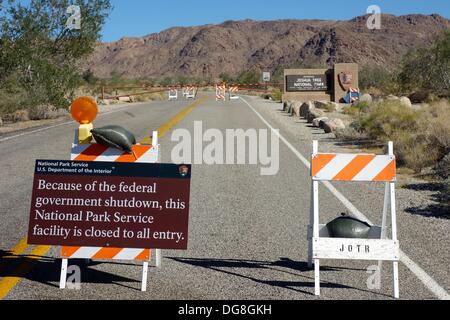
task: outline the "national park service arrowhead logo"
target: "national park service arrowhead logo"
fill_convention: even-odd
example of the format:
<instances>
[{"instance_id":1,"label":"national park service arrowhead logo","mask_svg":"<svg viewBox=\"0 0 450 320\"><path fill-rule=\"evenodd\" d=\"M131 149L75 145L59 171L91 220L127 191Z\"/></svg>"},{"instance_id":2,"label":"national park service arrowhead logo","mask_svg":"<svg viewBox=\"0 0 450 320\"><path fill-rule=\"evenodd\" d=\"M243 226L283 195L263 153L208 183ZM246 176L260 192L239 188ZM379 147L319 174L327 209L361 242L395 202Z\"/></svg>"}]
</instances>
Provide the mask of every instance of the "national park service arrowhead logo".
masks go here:
<instances>
[{"instance_id":1,"label":"national park service arrowhead logo","mask_svg":"<svg viewBox=\"0 0 450 320\"><path fill-rule=\"evenodd\" d=\"M353 74L350 72L341 72L338 76L339 82L344 91L348 91L352 86L353 80Z\"/></svg>"},{"instance_id":2,"label":"national park service arrowhead logo","mask_svg":"<svg viewBox=\"0 0 450 320\"><path fill-rule=\"evenodd\" d=\"M185 177L189 174L189 167L185 165L181 165L179 168L179 170L180 176L184 178Z\"/></svg>"}]
</instances>

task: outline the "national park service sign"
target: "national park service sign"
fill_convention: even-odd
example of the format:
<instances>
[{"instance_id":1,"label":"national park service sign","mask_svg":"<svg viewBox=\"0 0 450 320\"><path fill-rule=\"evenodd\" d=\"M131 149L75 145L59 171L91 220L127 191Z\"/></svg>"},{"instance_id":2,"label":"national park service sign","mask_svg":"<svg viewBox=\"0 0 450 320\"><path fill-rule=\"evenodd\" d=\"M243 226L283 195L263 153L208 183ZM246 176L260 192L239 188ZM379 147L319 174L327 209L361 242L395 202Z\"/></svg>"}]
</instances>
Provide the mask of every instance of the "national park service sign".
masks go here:
<instances>
[{"instance_id":1,"label":"national park service sign","mask_svg":"<svg viewBox=\"0 0 450 320\"><path fill-rule=\"evenodd\" d=\"M340 84L343 90L347 91L352 87L353 81L353 74L350 72L341 72L340 74L339 72L338 79Z\"/></svg>"}]
</instances>

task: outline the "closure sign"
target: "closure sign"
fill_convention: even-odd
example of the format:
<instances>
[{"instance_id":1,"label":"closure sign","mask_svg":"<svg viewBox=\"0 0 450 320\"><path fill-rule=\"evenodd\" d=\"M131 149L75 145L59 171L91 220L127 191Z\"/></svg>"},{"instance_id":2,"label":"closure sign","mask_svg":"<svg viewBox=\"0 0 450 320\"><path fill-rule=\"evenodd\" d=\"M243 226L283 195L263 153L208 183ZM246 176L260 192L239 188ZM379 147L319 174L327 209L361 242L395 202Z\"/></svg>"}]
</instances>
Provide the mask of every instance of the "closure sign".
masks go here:
<instances>
[{"instance_id":1,"label":"closure sign","mask_svg":"<svg viewBox=\"0 0 450 320\"><path fill-rule=\"evenodd\" d=\"M42 160L37 160L36 164L30 215L28 237L28 244L46 245L135 248L153 248L187 250L188 231L191 165L102 162L85 162Z\"/></svg>"}]
</instances>

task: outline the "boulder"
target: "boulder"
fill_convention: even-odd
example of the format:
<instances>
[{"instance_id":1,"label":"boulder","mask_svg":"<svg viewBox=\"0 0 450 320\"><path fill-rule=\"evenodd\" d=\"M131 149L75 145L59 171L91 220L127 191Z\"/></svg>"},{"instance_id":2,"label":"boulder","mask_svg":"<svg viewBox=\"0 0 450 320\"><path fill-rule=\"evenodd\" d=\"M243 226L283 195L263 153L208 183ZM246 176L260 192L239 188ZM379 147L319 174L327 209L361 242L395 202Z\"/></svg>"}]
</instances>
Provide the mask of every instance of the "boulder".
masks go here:
<instances>
[{"instance_id":1,"label":"boulder","mask_svg":"<svg viewBox=\"0 0 450 320\"><path fill-rule=\"evenodd\" d=\"M416 91L409 95L408 97L412 103L416 104L421 103L428 101L429 97L430 97L430 93L426 91Z\"/></svg>"},{"instance_id":2,"label":"boulder","mask_svg":"<svg viewBox=\"0 0 450 320\"><path fill-rule=\"evenodd\" d=\"M396 101L400 100L400 98L394 95L388 95L386 98L387 101Z\"/></svg>"},{"instance_id":3,"label":"boulder","mask_svg":"<svg viewBox=\"0 0 450 320\"><path fill-rule=\"evenodd\" d=\"M330 119L328 118L321 118L323 119L319 121L319 127L320 129L324 129L325 122L326 123L330 121Z\"/></svg>"},{"instance_id":4,"label":"boulder","mask_svg":"<svg viewBox=\"0 0 450 320\"><path fill-rule=\"evenodd\" d=\"M345 125L341 119L340 119L337 118L332 120L323 122L323 128L326 134L327 133L333 133L339 130L343 130L346 128Z\"/></svg>"},{"instance_id":5,"label":"boulder","mask_svg":"<svg viewBox=\"0 0 450 320\"><path fill-rule=\"evenodd\" d=\"M311 110L315 107L313 107L313 103L310 101L303 103L301 107L300 108L300 117L305 118L307 118L307 116L310 110Z\"/></svg>"},{"instance_id":6,"label":"boulder","mask_svg":"<svg viewBox=\"0 0 450 320\"><path fill-rule=\"evenodd\" d=\"M317 118L313 120L313 126L319 128L320 128L320 126L321 122L325 122L329 120L329 118L325 117L319 117L321 118Z\"/></svg>"},{"instance_id":7,"label":"boulder","mask_svg":"<svg viewBox=\"0 0 450 320\"><path fill-rule=\"evenodd\" d=\"M325 115L325 113L321 110L317 109L313 109L308 112L307 119L308 123L312 123L314 119L318 118L326 116Z\"/></svg>"},{"instance_id":8,"label":"boulder","mask_svg":"<svg viewBox=\"0 0 450 320\"><path fill-rule=\"evenodd\" d=\"M295 116L300 117L300 109L303 103L299 101L297 101L293 103L292 102L291 115Z\"/></svg>"},{"instance_id":9,"label":"boulder","mask_svg":"<svg viewBox=\"0 0 450 320\"><path fill-rule=\"evenodd\" d=\"M327 108L329 104L329 102L325 101L314 101L314 107L318 109L327 109Z\"/></svg>"},{"instance_id":10,"label":"boulder","mask_svg":"<svg viewBox=\"0 0 450 320\"><path fill-rule=\"evenodd\" d=\"M287 111L288 107L291 102L292 101L286 101L284 102L283 103L283 111Z\"/></svg>"},{"instance_id":11,"label":"boulder","mask_svg":"<svg viewBox=\"0 0 450 320\"><path fill-rule=\"evenodd\" d=\"M121 102L131 102L131 100L130 96L123 96L125 97L120 97L117 99Z\"/></svg>"},{"instance_id":12,"label":"boulder","mask_svg":"<svg viewBox=\"0 0 450 320\"><path fill-rule=\"evenodd\" d=\"M361 102L365 102L369 104L372 104L373 100L372 96L369 94L365 94L361 95L361 96L359 100Z\"/></svg>"},{"instance_id":13,"label":"boulder","mask_svg":"<svg viewBox=\"0 0 450 320\"><path fill-rule=\"evenodd\" d=\"M401 97L400 100L400 104L405 107L410 108L412 108L412 105L411 100L407 97Z\"/></svg>"}]
</instances>

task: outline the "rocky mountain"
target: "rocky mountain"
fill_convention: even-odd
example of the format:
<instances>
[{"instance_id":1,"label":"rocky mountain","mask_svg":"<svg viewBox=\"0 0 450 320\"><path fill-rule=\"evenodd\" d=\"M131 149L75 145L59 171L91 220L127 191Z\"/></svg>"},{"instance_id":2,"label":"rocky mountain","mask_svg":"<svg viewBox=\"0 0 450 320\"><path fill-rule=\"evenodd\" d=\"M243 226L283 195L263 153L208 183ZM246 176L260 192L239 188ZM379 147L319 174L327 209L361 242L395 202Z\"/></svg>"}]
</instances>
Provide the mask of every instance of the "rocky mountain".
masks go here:
<instances>
[{"instance_id":1,"label":"rocky mountain","mask_svg":"<svg viewBox=\"0 0 450 320\"><path fill-rule=\"evenodd\" d=\"M140 38L124 38L115 42L99 43L94 53L82 68L90 69L99 77L109 77L113 71L130 78L151 77L160 77L182 75L190 77L216 78L222 73L235 75L244 70L274 70L278 65L289 66L301 64L307 66L332 65L337 62L356 62L362 64L374 64L392 66L411 48L432 44L437 35L446 30L450 30L450 20L438 15L408 15L404 16L382 15L382 30L370 30L366 27L368 16L357 17L348 21L298 20L256 21L251 20L235 21L227 21L218 25L208 25L192 27L176 27Z\"/></svg>"}]
</instances>

